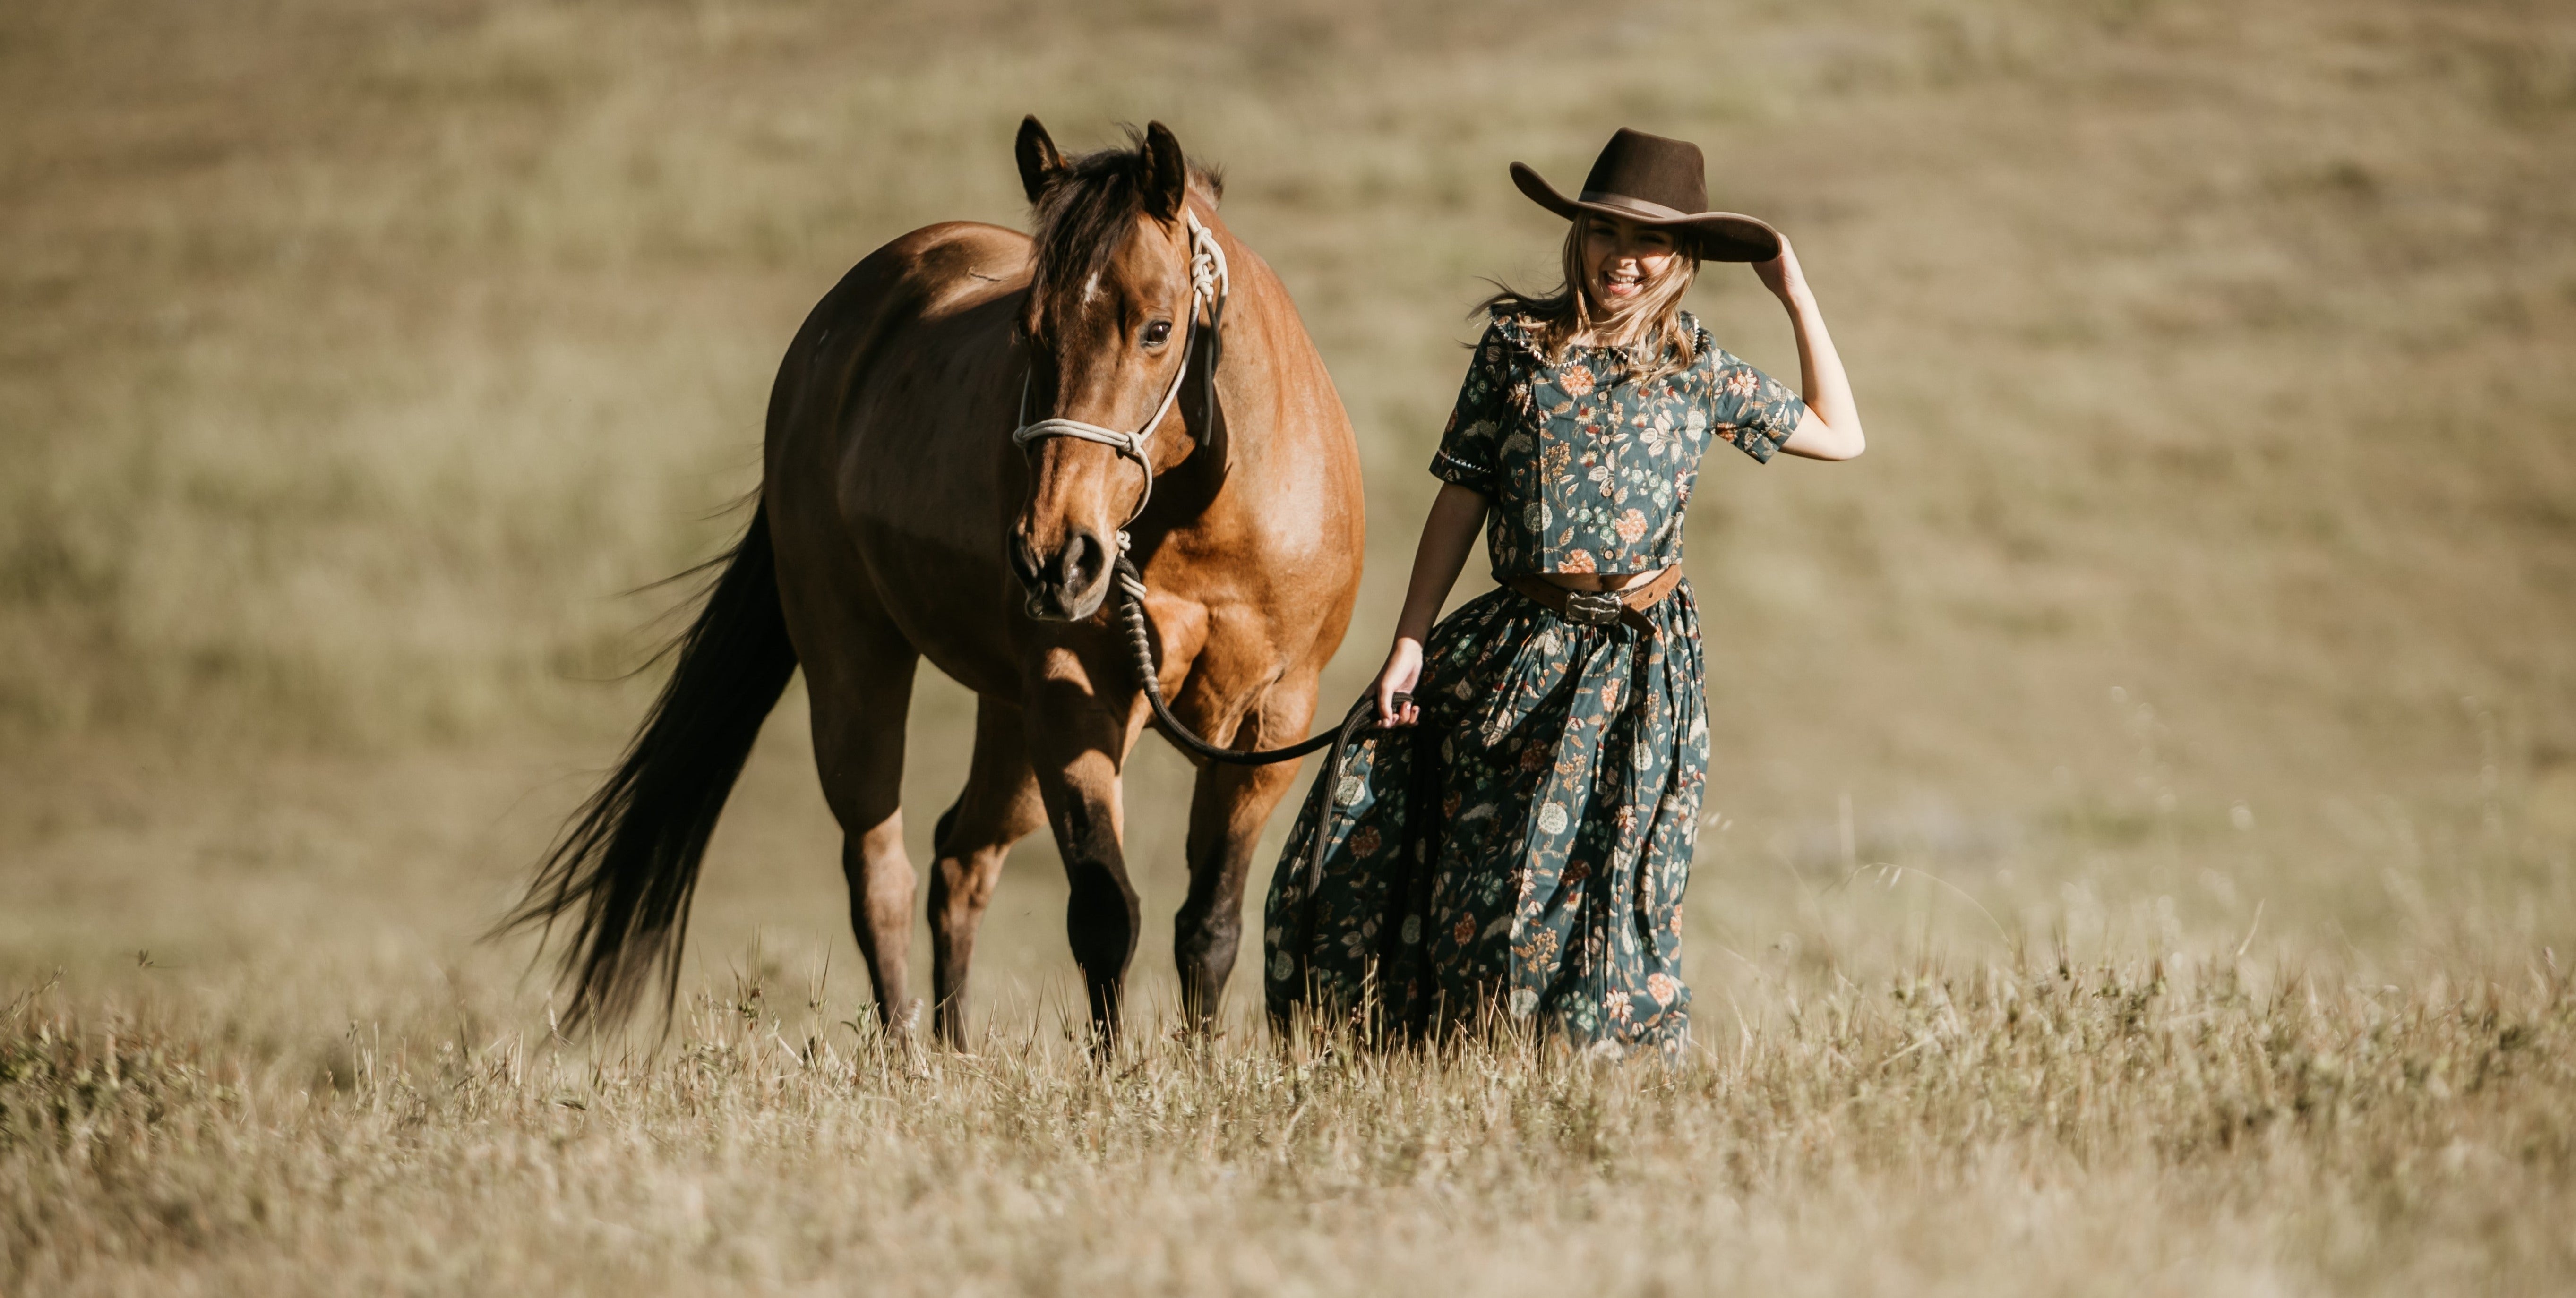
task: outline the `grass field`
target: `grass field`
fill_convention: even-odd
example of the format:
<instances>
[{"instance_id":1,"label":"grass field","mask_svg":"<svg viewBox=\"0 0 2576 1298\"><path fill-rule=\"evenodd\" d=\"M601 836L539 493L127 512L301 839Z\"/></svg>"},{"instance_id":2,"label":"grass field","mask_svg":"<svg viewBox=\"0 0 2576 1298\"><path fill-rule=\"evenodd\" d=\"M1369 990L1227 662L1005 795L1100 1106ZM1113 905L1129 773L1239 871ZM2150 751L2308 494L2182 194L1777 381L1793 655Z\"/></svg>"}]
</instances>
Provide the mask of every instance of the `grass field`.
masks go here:
<instances>
[{"instance_id":1,"label":"grass field","mask_svg":"<svg viewBox=\"0 0 2576 1298\"><path fill-rule=\"evenodd\" d=\"M2576 53L2576 18L2548 3L1837 0L1819 4L1012 4L25 1L0 9L0 1140L0 1293L1093 1292L2553 1293L2576 1282ZM1585 1066L1518 1042L1394 1060L1270 1038L1239 985L1220 1041L1171 1040L1168 940L1187 767L1149 740L1128 779L1131 858L1148 905L1137 1032L1107 1069L1080 1060L1053 849L1020 848L980 949L978 1049L910 1057L873 1036L797 696L766 733L711 857L672 1036L556 1043L527 944L476 941L651 694L641 663L675 594L622 595L720 547L754 478L769 370L813 298L867 249L930 219L1023 220L1007 142L1026 111L1077 147L1156 117L1229 174L1226 216L1293 290L1360 428L1373 523L1367 592L1327 692L1354 693L1382 652L1482 276L1545 277L1552 223L1503 178L1514 158L1571 180L1620 123L1703 141L1717 204L1770 217L1796 240L1854 374L1873 445L1854 465L1711 463L1693 514L1690 569L1710 631L1714 790L1689 910L1698 1048L1678 1066ZM914 705L910 804L944 807L963 775L969 699L928 679ZM1785 322L1747 275L1713 267L1693 303L1731 350L1794 374Z\"/></svg>"}]
</instances>

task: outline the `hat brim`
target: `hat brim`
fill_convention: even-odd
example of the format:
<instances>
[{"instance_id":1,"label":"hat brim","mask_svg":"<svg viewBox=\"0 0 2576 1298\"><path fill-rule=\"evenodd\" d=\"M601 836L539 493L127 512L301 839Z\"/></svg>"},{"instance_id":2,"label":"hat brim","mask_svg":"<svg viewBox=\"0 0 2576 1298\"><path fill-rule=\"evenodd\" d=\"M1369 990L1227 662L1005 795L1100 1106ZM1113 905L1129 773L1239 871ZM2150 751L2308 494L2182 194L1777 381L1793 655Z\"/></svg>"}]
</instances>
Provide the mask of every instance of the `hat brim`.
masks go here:
<instances>
[{"instance_id":1,"label":"hat brim","mask_svg":"<svg viewBox=\"0 0 2576 1298\"><path fill-rule=\"evenodd\" d=\"M1782 238L1770 224L1746 215L1724 212L1663 214L1611 204L1569 197L1559 192L1526 164L1514 161L1509 169L1516 186L1535 203L1571 220L1587 214L1597 214L1652 227L1687 232L1703 260L1742 262L1768 261L1780 256Z\"/></svg>"}]
</instances>

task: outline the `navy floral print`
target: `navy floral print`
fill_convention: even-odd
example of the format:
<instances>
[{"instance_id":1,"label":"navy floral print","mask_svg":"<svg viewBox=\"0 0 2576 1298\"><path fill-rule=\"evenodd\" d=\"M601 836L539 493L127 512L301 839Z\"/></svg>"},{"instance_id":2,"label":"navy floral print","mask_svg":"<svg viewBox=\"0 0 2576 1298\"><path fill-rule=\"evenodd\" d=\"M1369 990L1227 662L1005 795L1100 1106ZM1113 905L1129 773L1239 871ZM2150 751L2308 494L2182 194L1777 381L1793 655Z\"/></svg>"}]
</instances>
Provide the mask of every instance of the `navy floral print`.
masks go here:
<instances>
[{"instance_id":1,"label":"navy floral print","mask_svg":"<svg viewBox=\"0 0 2576 1298\"><path fill-rule=\"evenodd\" d=\"M1268 1007L1284 1019L1302 1002L1332 1018L1372 1005L1385 1017L1370 1027L1414 1034L1499 1009L1518 1019L1535 1018L1584 1042L1676 1044L1686 1029L1688 994L1679 974L1681 908L1705 781L1707 738L1697 611L1686 584L1647 613L1654 630L1573 624L1507 588L1486 593L1441 622L1427 647L1418 727L1367 734L1347 760L1339 788L1313 788L1293 829L1265 909ZM1333 804L1322 884L1309 899L1303 874L1324 805Z\"/></svg>"},{"instance_id":2,"label":"navy floral print","mask_svg":"<svg viewBox=\"0 0 2576 1298\"><path fill-rule=\"evenodd\" d=\"M1299 1011L1402 1036L1421 1036L1497 1013L1603 1047L1674 1046L1687 1035L1689 993L1680 976L1681 905L1699 824L1708 750L1703 651L1696 606L1687 582L1644 614L1647 626L1576 624L1506 587L1471 600L1436 626L1426 646L1418 727L1365 734L1335 787L1318 778L1296 820L1264 908L1267 1008L1283 1023ZM1602 349L1545 361L1522 321L1497 319L1481 342L1432 471L1489 496L1488 550L1498 579L1539 572L1648 571L1680 559L1682 509L1706 445L1724 439L1766 462L1805 409L1792 393L1699 337L1698 359L1680 373L1645 384L1617 380L1626 358ZM1306 871L1317 833L1327 835L1320 883L1310 889Z\"/></svg>"},{"instance_id":3,"label":"navy floral print","mask_svg":"<svg viewBox=\"0 0 2576 1298\"><path fill-rule=\"evenodd\" d=\"M1717 346L1686 311L1681 326L1696 339L1695 359L1682 370L1642 384L1622 379L1632 366L1624 350L1609 348L1573 349L1553 364L1542 355L1529 321L1498 314L1482 339L1431 468L1436 477L1477 490L1493 502L1486 538L1496 578L1549 573L1632 573L1656 570L1682 561L1682 517L1704 452L1714 439L1725 441L1766 463L1806 411L1797 394Z\"/></svg>"}]
</instances>

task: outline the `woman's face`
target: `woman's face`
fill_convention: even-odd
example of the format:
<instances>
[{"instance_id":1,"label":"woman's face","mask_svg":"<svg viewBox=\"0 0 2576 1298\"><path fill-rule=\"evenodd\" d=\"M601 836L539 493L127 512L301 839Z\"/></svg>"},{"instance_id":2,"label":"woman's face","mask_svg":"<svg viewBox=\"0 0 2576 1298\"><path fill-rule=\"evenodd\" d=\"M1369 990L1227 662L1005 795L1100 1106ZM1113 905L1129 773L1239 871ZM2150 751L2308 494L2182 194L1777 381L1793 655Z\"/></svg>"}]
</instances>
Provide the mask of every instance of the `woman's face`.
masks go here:
<instances>
[{"instance_id":1,"label":"woman's face","mask_svg":"<svg viewBox=\"0 0 2576 1298\"><path fill-rule=\"evenodd\" d=\"M1585 216L1582 258L1588 294L1608 314L1617 316L1639 300L1647 289L1668 271L1679 251L1672 233L1623 219L1594 214Z\"/></svg>"}]
</instances>

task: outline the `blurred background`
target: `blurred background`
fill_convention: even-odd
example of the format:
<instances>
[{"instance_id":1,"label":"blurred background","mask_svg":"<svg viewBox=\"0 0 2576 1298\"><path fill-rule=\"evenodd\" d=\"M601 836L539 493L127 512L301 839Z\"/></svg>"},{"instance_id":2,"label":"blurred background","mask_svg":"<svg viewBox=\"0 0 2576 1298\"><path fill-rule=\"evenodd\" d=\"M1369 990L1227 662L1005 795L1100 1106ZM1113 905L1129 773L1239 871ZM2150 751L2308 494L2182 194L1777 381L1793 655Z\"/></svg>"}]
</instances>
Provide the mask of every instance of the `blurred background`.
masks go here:
<instances>
[{"instance_id":1,"label":"blurred background","mask_svg":"<svg viewBox=\"0 0 2576 1298\"><path fill-rule=\"evenodd\" d=\"M0 977L228 997L252 988L288 1034L484 988L540 1013L528 942L474 943L644 711L683 590L632 591L721 550L757 481L766 385L801 316L847 266L890 237L941 218L1026 224L1009 142L1024 112L1079 149L1156 118L1228 175L1225 217L1291 287L1357 424L1371 492L1368 586L1326 692L1353 695L1383 654L1485 277L1549 284L1560 225L1508 184L1513 159L1570 184L1621 124L1702 143L1715 205L1765 216L1794 238L1855 378L1872 448L1851 465L1712 457L1688 526L1712 664L1712 795L1688 912L1704 1006L1738 982L1821 977L1926 958L2231 953L2362 972L2576 955L2576 11L2542 2L1833 0L1817 3L948 3L17 0L0 14ZM790 692L736 796L704 878L688 981L771 965L823 977L843 1013L865 997L798 693ZM978 966L987 999L1045 1005L1071 985L1054 850L1040 836L1014 854ZM1138 969L1166 1003L1187 766L1148 738L1129 784L1130 855L1150 917ZM963 776L971 700L925 671L906 782L915 857ZM1710 266L1692 302L1725 347L1794 380L1785 317L1743 268Z\"/></svg>"}]
</instances>

